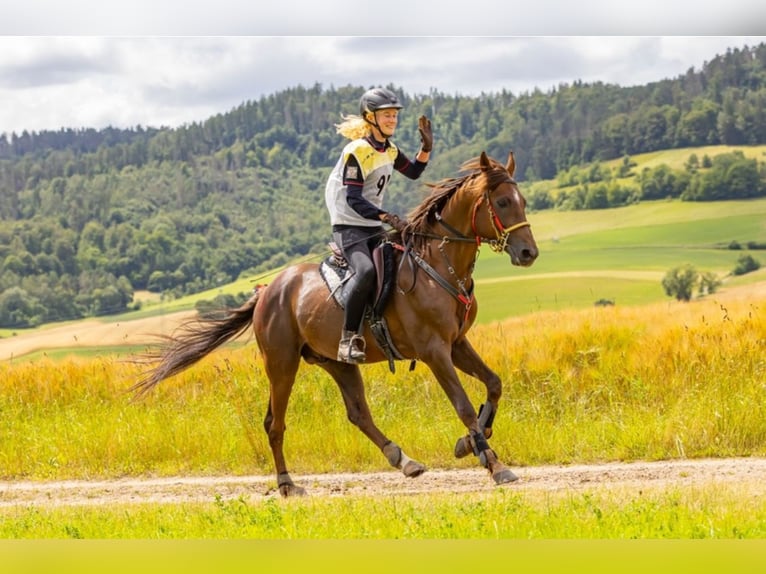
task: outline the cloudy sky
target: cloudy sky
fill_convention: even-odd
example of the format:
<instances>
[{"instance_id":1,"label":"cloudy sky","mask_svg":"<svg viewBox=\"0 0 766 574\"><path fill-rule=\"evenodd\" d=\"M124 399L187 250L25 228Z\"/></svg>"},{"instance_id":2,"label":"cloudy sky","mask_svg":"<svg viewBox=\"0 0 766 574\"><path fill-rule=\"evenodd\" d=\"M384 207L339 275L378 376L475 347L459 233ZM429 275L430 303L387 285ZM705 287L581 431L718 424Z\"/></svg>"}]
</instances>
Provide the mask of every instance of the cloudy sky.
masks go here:
<instances>
[{"instance_id":1,"label":"cloudy sky","mask_svg":"<svg viewBox=\"0 0 766 574\"><path fill-rule=\"evenodd\" d=\"M91 127L175 126L205 119L248 101L295 86L396 85L409 94L427 93L432 89L451 94L473 95L508 90L517 94L539 88L545 92L561 83L602 81L627 86L675 77L731 49L766 42L752 23L766 20L766 11L758 0L729 0L720 14L704 14L692 3L644 0L639 11L620 2L589 0L601 18L588 17L581 2L563 2L559 8L547 0L524 3L507 0L484 0L475 11L468 2L387 1L385 10L363 15L347 13L354 3L326 0L309 9L284 1L267 3L238 0L216 0L200 7L176 0L134 0L129 7L91 1L28 0L0 21L0 133Z\"/></svg>"}]
</instances>

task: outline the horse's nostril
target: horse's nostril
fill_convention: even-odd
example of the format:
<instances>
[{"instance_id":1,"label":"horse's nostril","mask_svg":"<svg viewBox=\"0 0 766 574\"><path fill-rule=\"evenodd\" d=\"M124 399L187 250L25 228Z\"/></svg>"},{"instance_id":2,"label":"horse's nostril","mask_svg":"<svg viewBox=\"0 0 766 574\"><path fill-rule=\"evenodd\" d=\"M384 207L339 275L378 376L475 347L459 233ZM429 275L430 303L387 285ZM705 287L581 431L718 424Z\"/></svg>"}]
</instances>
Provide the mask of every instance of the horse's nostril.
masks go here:
<instances>
[{"instance_id":1,"label":"horse's nostril","mask_svg":"<svg viewBox=\"0 0 766 574\"><path fill-rule=\"evenodd\" d=\"M526 261L534 261L537 257L537 252L536 250L524 249L521 255L523 260Z\"/></svg>"}]
</instances>

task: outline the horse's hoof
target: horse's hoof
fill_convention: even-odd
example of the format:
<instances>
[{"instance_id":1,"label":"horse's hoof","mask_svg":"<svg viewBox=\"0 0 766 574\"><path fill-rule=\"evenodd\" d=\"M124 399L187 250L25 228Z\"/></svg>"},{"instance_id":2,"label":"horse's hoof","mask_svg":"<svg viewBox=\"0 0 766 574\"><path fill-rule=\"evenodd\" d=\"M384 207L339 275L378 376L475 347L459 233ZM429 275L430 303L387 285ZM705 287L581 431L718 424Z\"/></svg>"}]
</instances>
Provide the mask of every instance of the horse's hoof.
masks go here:
<instances>
[{"instance_id":1,"label":"horse's hoof","mask_svg":"<svg viewBox=\"0 0 766 574\"><path fill-rule=\"evenodd\" d=\"M403 474L407 477L410 478L418 477L426 471L426 467L422 464L413 460L409 460L402 469Z\"/></svg>"},{"instance_id":2,"label":"horse's hoof","mask_svg":"<svg viewBox=\"0 0 766 574\"><path fill-rule=\"evenodd\" d=\"M462 458L470 454L473 454L473 448L471 444L469 435L459 438L455 446L454 452L455 458Z\"/></svg>"},{"instance_id":3,"label":"horse's hoof","mask_svg":"<svg viewBox=\"0 0 766 574\"><path fill-rule=\"evenodd\" d=\"M306 492L304 488L293 484L284 484L279 486L279 490L281 495L286 498L291 497L305 496Z\"/></svg>"},{"instance_id":4,"label":"horse's hoof","mask_svg":"<svg viewBox=\"0 0 766 574\"><path fill-rule=\"evenodd\" d=\"M496 485L511 483L518 480L518 476L513 473L510 469L504 469L493 473L492 477Z\"/></svg>"}]
</instances>

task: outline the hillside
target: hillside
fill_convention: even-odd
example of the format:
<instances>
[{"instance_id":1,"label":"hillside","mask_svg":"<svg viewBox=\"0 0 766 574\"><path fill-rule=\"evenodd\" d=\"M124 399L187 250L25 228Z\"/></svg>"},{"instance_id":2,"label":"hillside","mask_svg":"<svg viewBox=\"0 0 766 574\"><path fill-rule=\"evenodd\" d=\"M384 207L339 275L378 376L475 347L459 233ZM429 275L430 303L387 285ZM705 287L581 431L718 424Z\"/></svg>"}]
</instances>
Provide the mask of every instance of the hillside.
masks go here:
<instances>
[{"instance_id":1,"label":"hillside","mask_svg":"<svg viewBox=\"0 0 766 574\"><path fill-rule=\"evenodd\" d=\"M534 266L527 269L511 268L506 256L482 250L475 273L480 324L538 312L590 307L601 298L619 305L641 305L669 300L661 286L661 279L670 268L686 263L716 274L724 280L720 291L712 295L718 300L749 298L755 304L766 299L766 267L744 276L730 277L729 273L742 253L751 253L766 266L766 252L727 249L731 241L766 243L766 199L710 203L691 203L676 201L647 202L613 209L570 212L545 211L528 214L542 254ZM0 331L0 360L60 352L96 353L138 348L155 340L157 335L170 333L182 319L192 315L196 302L225 294L248 293L255 282L266 283L274 276L270 273L241 279L212 290L170 301L147 299L142 310L113 317L55 324L28 330Z\"/></svg>"},{"instance_id":2,"label":"hillside","mask_svg":"<svg viewBox=\"0 0 766 574\"><path fill-rule=\"evenodd\" d=\"M138 319L108 320L85 320L24 333L0 339L0 361L26 360L44 356L55 358L75 354L107 355L112 353L139 352L144 348L158 342L160 335L169 335L184 320L194 315L195 311L175 311L167 314ZM757 281L743 285L724 286L714 299L720 302L748 300L755 308L766 304L766 272L760 272L752 279ZM585 277L593 279L601 283L616 279L647 280L647 276L639 274L615 274L607 272L547 274L543 276L532 276L528 278L559 282ZM255 351L254 341L246 335L239 342L252 344ZM661 277L657 274L649 276L651 281L658 283ZM508 278L484 281L508 282ZM479 302L492 303L479 296Z\"/></svg>"},{"instance_id":3,"label":"hillside","mask_svg":"<svg viewBox=\"0 0 766 574\"><path fill-rule=\"evenodd\" d=\"M353 113L363 86L326 87L298 86L177 129L89 129L15 133L0 139L0 328L19 330L56 322L110 316L139 309L136 292L150 291L168 301L210 290L273 269L299 257L323 252L330 233L323 198L324 183L343 143L334 126L344 114ZM511 149L515 151L518 178L532 211L576 212L608 209L670 198L690 203L766 197L766 124L761 111L766 108L766 44L714 56L702 69L634 87L574 82L543 92L515 94L506 91L474 97L445 95L434 89L427 94L409 94L393 85L406 105L394 141L411 156L420 145L415 118L423 113L432 119L436 141L433 157L421 182L396 177L386 199L386 208L403 216L421 200L425 182L458 175L461 164L484 150L502 161Z\"/></svg>"},{"instance_id":4,"label":"hillside","mask_svg":"<svg viewBox=\"0 0 766 574\"><path fill-rule=\"evenodd\" d=\"M175 129L63 129L57 132L27 132L0 137L0 328L21 329L50 323L126 312L136 308L135 292L161 293L166 301L212 289L277 267L297 257L322 251L330 235L321 190L343 142L334 129L342 114L353 113L363 86L325 87L300 85ZM484 151L502 160L512 148L517 158L517 175L533 210L574 211L611 208L670 197L692 202L753 198L766 196L764 156L735 153L766 145L766 44L714 56L699 70L633 87L577 82L542 92L515 94L505 91L473 97L454 96L433 90L426 94L410 94L396 87L406 107L394 140L406 152L412 154L419 144L415 118L422 113L431 116L437 145L424 178L430 181L455 175L462 163ZM386 200L388 209L405 215L421 198L421 183L396 179ZM665 164L646 154L663 154L674 149L686 159ZM692 152L707 146L722 146L724 151Z\"/></svg>"}]
</instances>

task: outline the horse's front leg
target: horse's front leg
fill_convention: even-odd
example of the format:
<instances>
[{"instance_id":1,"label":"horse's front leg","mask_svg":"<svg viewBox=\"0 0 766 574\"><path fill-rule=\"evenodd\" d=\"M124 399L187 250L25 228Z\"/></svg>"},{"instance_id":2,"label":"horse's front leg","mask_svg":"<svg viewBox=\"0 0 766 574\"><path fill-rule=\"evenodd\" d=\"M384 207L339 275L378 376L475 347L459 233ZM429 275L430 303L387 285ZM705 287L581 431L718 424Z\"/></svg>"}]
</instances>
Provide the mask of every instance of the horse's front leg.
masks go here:
<instances>
[{"instance_id":1,"label":"horse's front leg","mask_svg":"<svg viewBox=\"0 0 766 574\"><path fill-rule=\"evenodd\" d=\"M487 390L487 398L485 403L480 406L478 418L480 427L483 431L485 438L489 439L492 435L492 426L499 404L499 400L502 394L502 383L500 377L487 366L466 338L462 338L453 344L452 351L452 361L457 368L465 373L478 379L484 384ZM474 449L471 444L471 437L468 435L459 439L455 447L455 456L460 458L472 453Z\"/></svg>"},{"instance_id":2,"label":"horse's front leg","mask_svg":"<svg viewBox=\"0 0 766 574\"><path fill-rule=\"evenodd\" d=\"M484 429L491 428L491 420L494 409L492 398L496 403L499 398L500 381L498 377L484 364L466 340L458 345L458 351L453 347L452 355L453 359L456 354L465 360L472 356L482 368L478 369L483 375L492 374L486 378L485 384L488 380L488 399L478 416L458 378L452 362L446 357L434 357L427 363L450 400L458 415L469 431L467 437L459 440L456 449L456 456L458 447L466 449L464 454L461 450L460 457L472 453L478 457L481 464L487 468L496 484L515 482L519 478L498 459L496 454L489 446ZM465 370L466 362L461 362L461 370ZM496 382L492 381L493 376Z\"/></svg>"}]
</instances>

